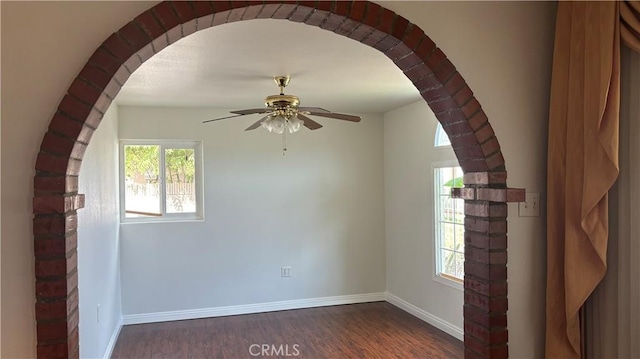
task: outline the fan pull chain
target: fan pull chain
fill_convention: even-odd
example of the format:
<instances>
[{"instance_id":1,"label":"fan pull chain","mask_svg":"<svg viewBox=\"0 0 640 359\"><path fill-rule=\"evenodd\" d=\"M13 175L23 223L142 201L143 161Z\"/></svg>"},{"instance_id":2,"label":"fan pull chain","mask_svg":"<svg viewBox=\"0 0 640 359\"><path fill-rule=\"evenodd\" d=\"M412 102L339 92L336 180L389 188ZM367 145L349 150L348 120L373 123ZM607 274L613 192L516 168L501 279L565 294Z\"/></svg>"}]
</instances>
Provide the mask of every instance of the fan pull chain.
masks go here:
<instances>
[{"instance_id":1,"label":"fan pull chain","mask_svg":"<svg viewBox=\"0 0 640 359\"><path fill-rule=\"evenodd\" d=\"M284 132L283 130L282 143L282 151L283 149L282 155L285 156L286 150L287 152L286 141L286 135L287 129L285 128Z\"/></svg>"}]
</instances>

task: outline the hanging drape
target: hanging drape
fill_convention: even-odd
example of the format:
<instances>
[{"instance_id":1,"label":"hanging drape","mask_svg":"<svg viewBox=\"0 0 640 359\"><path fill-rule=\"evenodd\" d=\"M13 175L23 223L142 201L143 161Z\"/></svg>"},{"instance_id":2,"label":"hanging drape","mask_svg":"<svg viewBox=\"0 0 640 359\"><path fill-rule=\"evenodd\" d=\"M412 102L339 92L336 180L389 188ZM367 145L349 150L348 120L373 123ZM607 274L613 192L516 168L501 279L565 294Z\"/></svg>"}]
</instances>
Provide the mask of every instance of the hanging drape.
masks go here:
<instances>
[{"instance_id":1,"label":"hanging drape","mask_svg":"<svg viewBox=\"0 0 640 359\"><path fill-rule=\"evenodd\" d=\"M623 42L630 48L640 53L640 1L624 1L620 3L620 35Z\"/></svg>"},{"instance_id":2,"label":"hanging drape","mask_svg":"<svg viewBox=\"0 0 640 359\"><path fill-rule=\"evenodd\" d=\"M558 3L549 121L547 192L547 239L546 354L547 358L580 358L582 354L580 311L583 305L605 274L608 236L608 192L618 177L618 141L620 82L620 45L622 41L640 52L640 5L636 2L567 2Z\"/></svg>"},{"instance_id":3,"label":"hanging drape","mask_svg":"<svg viewBox=\"0 0 640 359\"><path fill-rule=\"evenodd\" d=\"M609 358L640 358L640 281L640 208L637 204L640 197L640 53L635 53L623 47L621 59L620 149L619 154L620 171L618 180L610 192L609 200L610 210L610 226L607 258L608 262L607 273L586 304L586 358L592 359Z\"/></svg>"}]
</instances>

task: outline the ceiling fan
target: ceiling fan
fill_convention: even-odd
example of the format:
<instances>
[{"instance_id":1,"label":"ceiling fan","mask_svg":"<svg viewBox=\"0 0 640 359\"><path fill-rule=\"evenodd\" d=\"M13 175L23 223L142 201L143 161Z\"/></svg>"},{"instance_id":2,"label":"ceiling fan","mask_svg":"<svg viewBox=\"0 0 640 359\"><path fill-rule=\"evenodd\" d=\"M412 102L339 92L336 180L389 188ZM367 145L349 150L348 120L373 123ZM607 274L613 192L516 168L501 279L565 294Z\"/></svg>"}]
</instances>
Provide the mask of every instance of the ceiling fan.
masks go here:
<instances>
[{"instance_id":1,"label":"ceiling fan","mask_svg":"<svg viewBox=\"0 0 640 359\"><path fill-rule=\"evenodd\" d=\"M293 95L284 95L284 88L290 83L290 76L275 76L274 80L280 89L280 95L275 95L267 96L265 100L265 108L229 111L235 115L202 121L205 123L248 115L255 114L264 114L266 115L244 130L246 131L253 130L261 126L273 133L282 134L286 131L293 133L299 131L302 126L306 127L311 130L315 130L324 126L308 117L308 115L330 118L354 122L358 122L362 119L358 116L336 113L317 107L300 107L300 102L299 98Z\"/></svg>"}]
</instances>

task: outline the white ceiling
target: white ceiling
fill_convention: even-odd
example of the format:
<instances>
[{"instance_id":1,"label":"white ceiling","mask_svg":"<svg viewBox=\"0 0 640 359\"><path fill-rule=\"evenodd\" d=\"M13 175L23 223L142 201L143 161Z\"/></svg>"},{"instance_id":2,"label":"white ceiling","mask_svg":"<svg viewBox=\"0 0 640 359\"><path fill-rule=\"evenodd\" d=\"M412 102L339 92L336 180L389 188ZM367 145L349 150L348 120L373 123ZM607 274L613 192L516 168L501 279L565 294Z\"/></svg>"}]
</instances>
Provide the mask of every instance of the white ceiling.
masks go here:
<instances>
[{"instance_id":1,"label":"white ceiling","mask_svg":"<svg viewBox=\"0 0 640 359\"><path fill-rule=\"evenodd\" d=\"M133 74L119 93L116 102L122 105L167 106L203 106L227 109L260 108L267 95L279 93L272 79L273 75L289 75L293 78L284 93L299 96L302 106L322 107L335 112L385 112L419 100L420 95L412 84L394 64L379 51L350 39L319 28L287 21L276 21L270 19L239 22L218 26L195 33L166 48L145 63Z\"/></svg>"}]
</instances>

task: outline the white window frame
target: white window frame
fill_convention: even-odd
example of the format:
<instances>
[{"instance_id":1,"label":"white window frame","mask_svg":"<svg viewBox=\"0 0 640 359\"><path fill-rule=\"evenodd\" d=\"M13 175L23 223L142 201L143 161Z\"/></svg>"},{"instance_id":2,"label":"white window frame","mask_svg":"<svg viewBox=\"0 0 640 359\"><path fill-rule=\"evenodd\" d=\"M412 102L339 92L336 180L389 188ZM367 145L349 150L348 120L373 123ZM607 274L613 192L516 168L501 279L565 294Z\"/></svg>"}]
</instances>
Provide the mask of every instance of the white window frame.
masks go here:
<instances>
[{"instance_id":1,"label":"white window frame","mask_svg":"<svg viewBox=\"0 0 640 359\"><path fill-rule=\"evenodd\" d=\"M432 163L431 171L433 180L432 184L433 196L433 204L434 212L432 217L434 232L434 253L433 257L434 261L433 272L433 280L437 282L461 291L463 290L463 278L457 278L447 274L443 274L440 270L442 262L441 250L440 221L441 206L440 201L440 196L438 184L438 174L437 170L441 168L456 167L460 167L459 163L454 160L449 161L438 161Z\"/></svg>"},{"instance_id":2,"label":"white window frame","mask_svg":"<svg viewBox=\"0 0 640 359\"><path fill-rule=\"evenodd\" d=\"M202 153L202 141L172 140L119 140L120 199L120 219L121 223L145 223L179 221L201 221L204 219L203 198L203 176ZM124 149L126 145L156 146L160 146L160 162L159 167L160 187L160 207L162 215L157 217L126 217L125 174L124 166L125 162L125 153ZM194 180L195 184L196 211L187 213L166 213L165 159L164 158L166 149L176 149L187 149L191 148L194 150L195 170Z\"/></svg>"}]
</instances>

